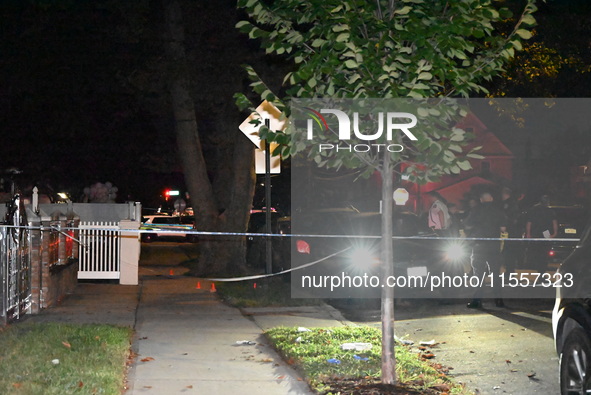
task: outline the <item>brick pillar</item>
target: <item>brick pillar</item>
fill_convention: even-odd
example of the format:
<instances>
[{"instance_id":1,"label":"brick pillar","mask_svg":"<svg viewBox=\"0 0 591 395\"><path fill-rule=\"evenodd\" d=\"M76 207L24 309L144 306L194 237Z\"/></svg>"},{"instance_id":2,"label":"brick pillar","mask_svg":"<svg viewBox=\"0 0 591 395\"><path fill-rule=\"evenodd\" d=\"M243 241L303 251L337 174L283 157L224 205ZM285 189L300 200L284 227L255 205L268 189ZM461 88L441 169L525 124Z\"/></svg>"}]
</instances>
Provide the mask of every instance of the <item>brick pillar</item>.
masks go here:
<instances>
[{"instance_id":1,"label":"brick pillar","mask_svg":"<svg viewBox=\"0 0 591 395\"><path fill-rule=\"evenodd\" d=\"M41 217L36 213L29 209L27 211L28 225L32 228L30 231L30 244L29 248L31 271L31 293L32 297L31 310L32 314L40 313L42 301L42 285L41 281L42 271L42 261L41 257L42 237L40 228L41 224Z\"/></svg>"},{"instance_id":2,"label":"brick pillar","mask_svg":"<svg viewBox=\"0 0 591 395\"><path fill-rule=\"evenodd\" d=\"M50 275L49 271L50 257L50 231L49 227L51 223L51 217L46 214L41 210L39 214L40 220L40 224L42 229L40 232L40 250L39 254L40 268L39 279L40 285L39 292L40 294L39 309L43 309L48 307L48 300L50 285Z\"/></svg>"}]
</instances>

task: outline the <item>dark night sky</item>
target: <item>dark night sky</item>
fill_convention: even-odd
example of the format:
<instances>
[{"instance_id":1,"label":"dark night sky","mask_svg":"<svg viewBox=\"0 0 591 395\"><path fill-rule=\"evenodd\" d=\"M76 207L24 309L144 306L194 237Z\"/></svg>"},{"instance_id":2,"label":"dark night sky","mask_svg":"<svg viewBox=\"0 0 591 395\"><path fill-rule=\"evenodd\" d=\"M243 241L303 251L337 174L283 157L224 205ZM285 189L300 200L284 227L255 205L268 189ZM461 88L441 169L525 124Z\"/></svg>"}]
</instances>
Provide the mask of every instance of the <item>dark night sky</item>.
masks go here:
<instances>
[{"instance_id":1,"label":"dark night sky","mask_svg":"<svg viewBox=\"0 0 591 395\"><path fill-rule=\"evenodd\" d=\"M57 189L67 188L75 193L94 182L110 181L120 188L123 199L149 200L165 187L183 184L176 159L170 109L164 91L162 56L162 13L157 2L63 2L59 5L44 1L15 2L0 4L0 122L3 140L0 146L0 168L18 167L24 170L26 182L45 182ZM232 1L222 0L213 5L197 2L187 2L189 52L196 62L196 70L207 70L209 59L221 57L234 65L255 62L256 45L235 33L227 33L237 20ZM539 35L566 54L578 53L584 62L591 63L588 1L549 1L541 7ZM555 78L529 84L516 77L513 85L506 90L525 96L535 96L550 89L555 96L586 97L591 86L588 73L582 76L567 67ZM530 131L539 150L558 150L550 159L565 154L541 134ZM502 138L510 145L523 143L523 135L505 134ZM591 145L586 138L578 144L571 141L561 144L564 149ZM207 96L208 90L205 83L196 95ZM214 69L208 79L210 84L216 84ZM232 93L246 90L245 86L235 86ZM573 138L581 138L586 133L572 133ZM200 123L207 126L211 120L201 118ZM549 140L555 139L554 133L548 133ZM265 67L272 71L274 66L266 63Z\"/></svg>"}]
</instances>

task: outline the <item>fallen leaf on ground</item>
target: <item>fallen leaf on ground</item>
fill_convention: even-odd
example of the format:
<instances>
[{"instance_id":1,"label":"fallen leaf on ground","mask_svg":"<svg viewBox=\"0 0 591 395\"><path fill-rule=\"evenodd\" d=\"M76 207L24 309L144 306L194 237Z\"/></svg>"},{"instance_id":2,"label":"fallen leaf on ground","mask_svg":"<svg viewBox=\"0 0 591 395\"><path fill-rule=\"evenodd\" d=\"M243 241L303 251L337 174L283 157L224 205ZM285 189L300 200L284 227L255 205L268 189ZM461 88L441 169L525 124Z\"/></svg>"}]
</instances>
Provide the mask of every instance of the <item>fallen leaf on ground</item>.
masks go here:
<instances>
[{"instance_id":1,"label":"fallen leaf on ground","mask_svg":"<svg viewBox=\"0 0 591 395\"><path fill-rule=\"evenodd\" d=\"M62 344L67 348L71 348L71 344L69 342L63 341L62 340Z\"/></svg>"},{"instance_id":2,"label":"fallen leaf on ground","mask_svg":"<svg viewBox=\"0 0 591 395\"><path fill-rule=\"evenodd\" d=\"M152 361L155 359L151 357L147 357L142 359L141 358L141 362L147 362Z\"/></svg>"},{"instance_id":3,"label":"fallen leaf on ground","mask_svg":"<svg viewBox=\"0 0 591 395\"><path fill-rule=\"evenodd\" d=\"M527 374L527 377L532 378L536 376L536 373L534 372Z\"/></svg>"}]
</instances>

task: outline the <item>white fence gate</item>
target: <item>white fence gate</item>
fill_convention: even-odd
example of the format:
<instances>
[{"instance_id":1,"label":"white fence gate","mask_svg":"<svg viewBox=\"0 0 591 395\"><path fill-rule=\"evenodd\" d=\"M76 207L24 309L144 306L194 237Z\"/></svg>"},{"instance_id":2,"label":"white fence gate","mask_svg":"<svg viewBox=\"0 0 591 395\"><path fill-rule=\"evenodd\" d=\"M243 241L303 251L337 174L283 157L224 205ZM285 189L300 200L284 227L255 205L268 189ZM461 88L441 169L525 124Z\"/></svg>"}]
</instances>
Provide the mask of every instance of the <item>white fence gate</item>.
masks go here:
<instances>
[{"instance_id":1,"label":"white fence gate","mask_svg":"<svg viewBox=\"0 0 591 395\"><path fill-rule=\"evenodd\" d=\"M81 222L80 227L80 247L78 279L120 279L120 235L118 222Z\"/></svg>"}]
</instances>

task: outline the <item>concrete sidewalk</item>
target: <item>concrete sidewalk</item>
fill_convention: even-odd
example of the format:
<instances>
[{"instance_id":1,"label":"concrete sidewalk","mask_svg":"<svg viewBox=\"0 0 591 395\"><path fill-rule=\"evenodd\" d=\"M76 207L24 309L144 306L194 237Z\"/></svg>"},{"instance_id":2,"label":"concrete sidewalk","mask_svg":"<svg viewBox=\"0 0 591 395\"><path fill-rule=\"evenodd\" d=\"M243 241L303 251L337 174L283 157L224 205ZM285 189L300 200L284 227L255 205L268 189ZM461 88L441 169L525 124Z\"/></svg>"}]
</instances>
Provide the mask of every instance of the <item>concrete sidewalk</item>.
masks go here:
<instances>
[{"instance_id":1,"label":"concrete sidewalk","mask_svg":"<svg viewBox=\"0 0 591 395\"><path fill-rule=\"evenodd\" d=\"M244 313L221 302L215 293L210 292L210 283L183 276L144 276L139 286L124 286L112 284L79 284L74 294L68 296L61 305L29 318L37 322L52 321L86 323L107 323L134 327L135 333L132 349L138 354L128 376L128 394L156 394L161 395L181 393L210 394L257 393L262 394L307 394L311 391L295 370L285 363L269 345L263 335L263 329L279 326L340 326L346 323L336 310L328 306L285 308L247 309ZM251 345L239 345L240 340L256 343Z\"/></svg>"}]
</instances>

